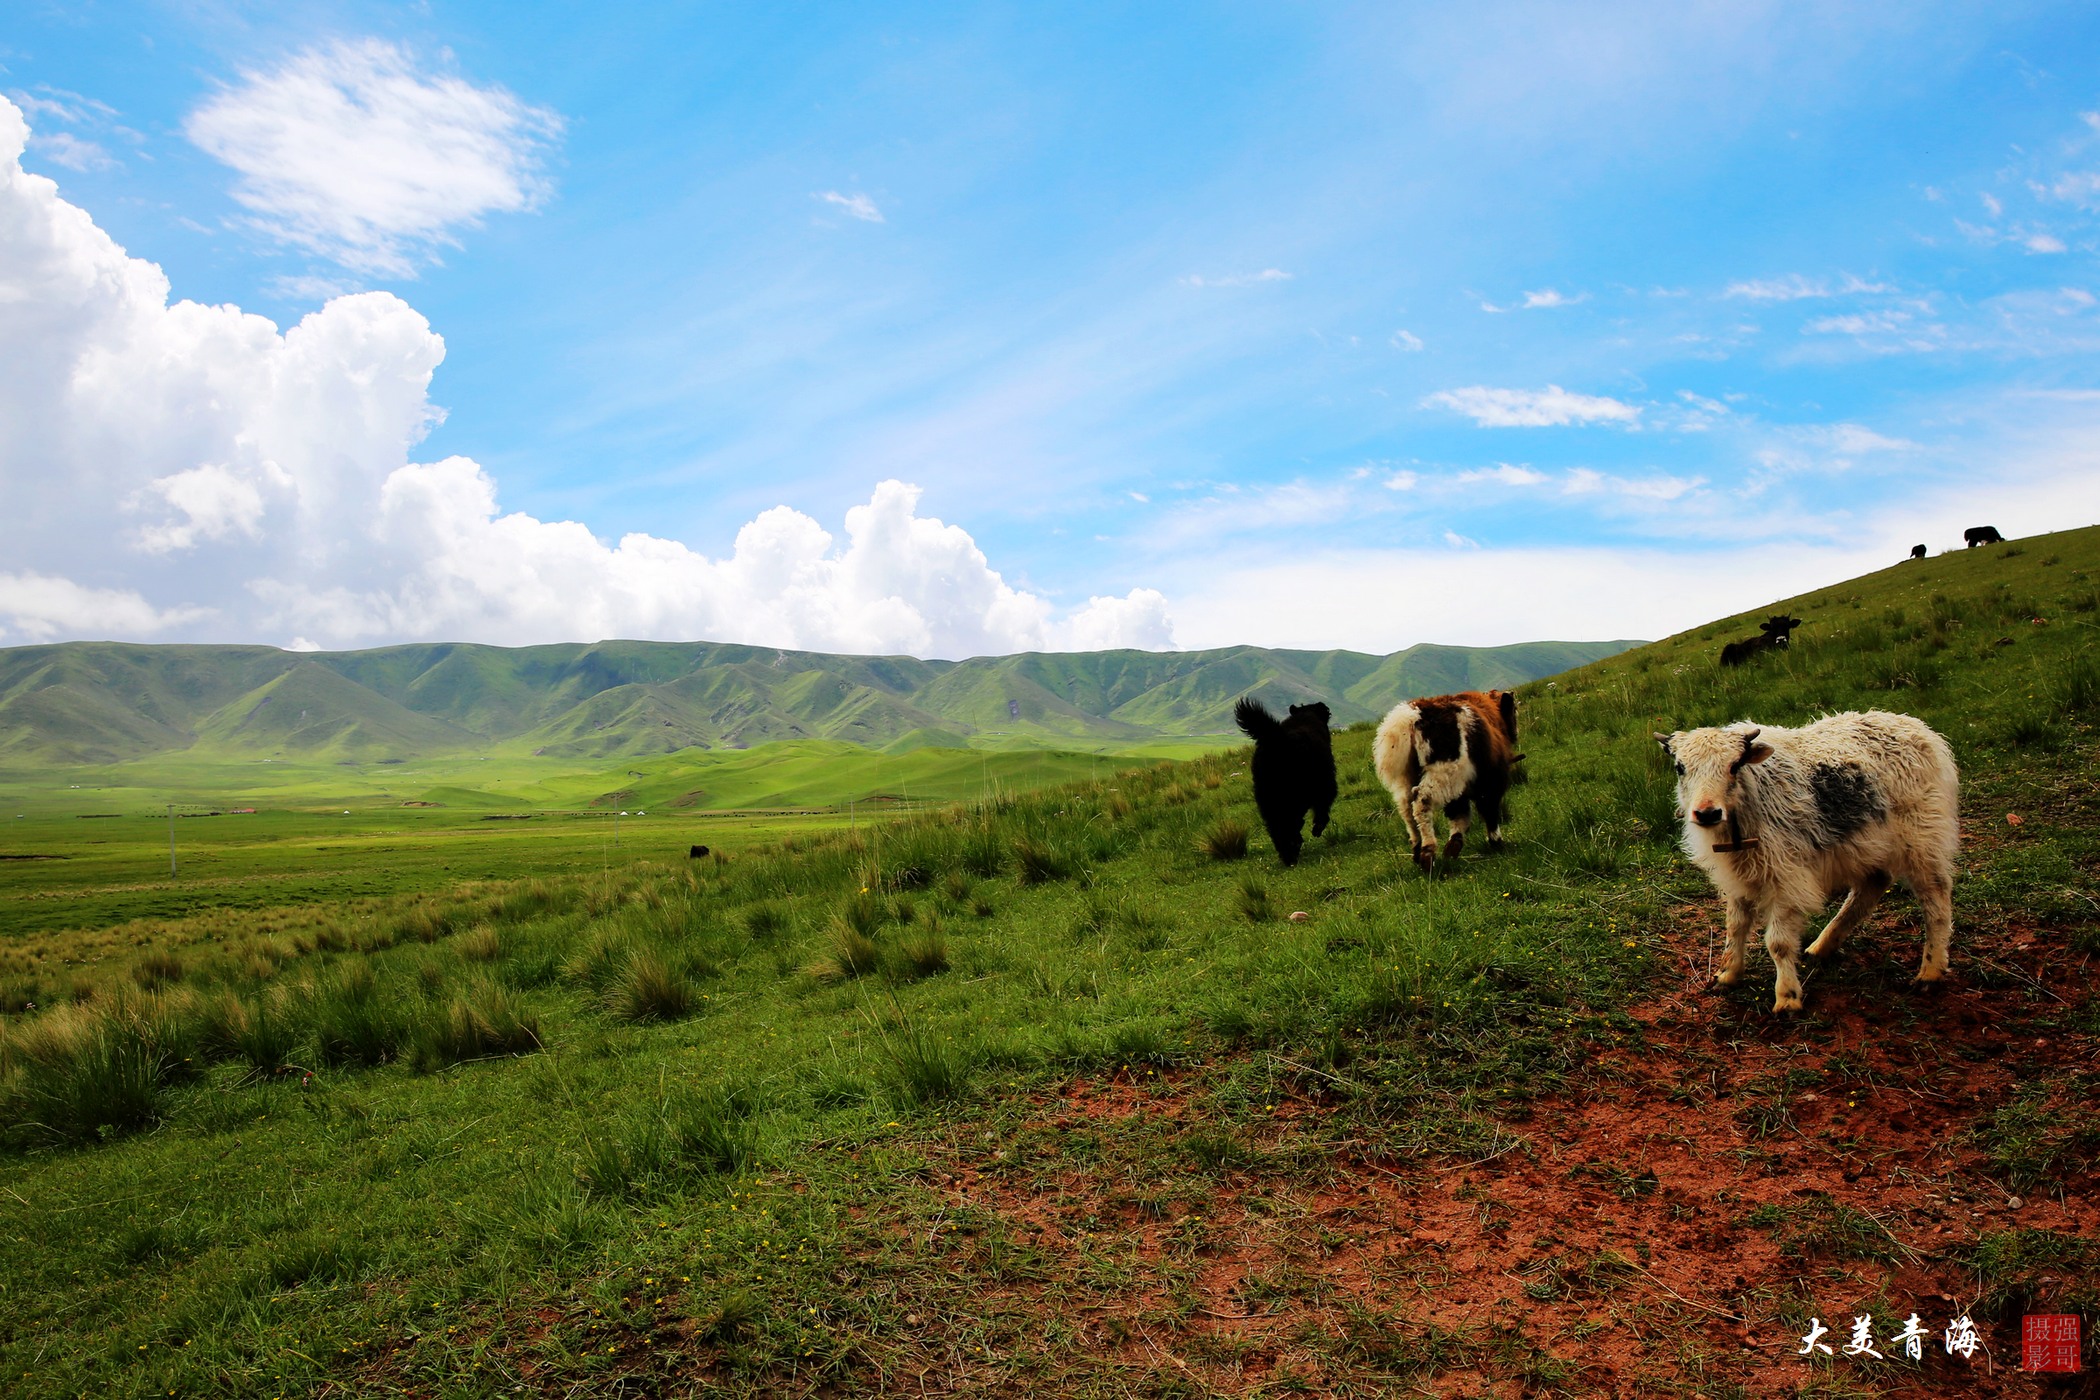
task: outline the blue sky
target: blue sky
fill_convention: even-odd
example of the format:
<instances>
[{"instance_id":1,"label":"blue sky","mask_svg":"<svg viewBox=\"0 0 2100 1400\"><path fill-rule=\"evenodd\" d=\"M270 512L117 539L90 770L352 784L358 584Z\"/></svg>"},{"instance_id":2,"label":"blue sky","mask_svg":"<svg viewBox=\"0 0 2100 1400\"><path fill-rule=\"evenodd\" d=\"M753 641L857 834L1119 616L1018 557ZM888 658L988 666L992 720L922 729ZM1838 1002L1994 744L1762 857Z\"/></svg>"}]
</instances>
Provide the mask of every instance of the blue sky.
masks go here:
<instances>
[{"instance_id":1,"label":"blue sky","mask_svg":"<svg viewBox=\"0 0 2100 1400\"><path fill-rule=\"evenodd\" d=\"M240 308L287 330L330 307L328 374L350 387L402 376L383 413L332 390L283 401L285 340L220 353L226 334L173 331L136 432L97 437L112 402L78 396L108 315L58 292L66 257L0 250L53 308L0 326L17 356L66 315L75 400L37 399L0 453L0 480L25 505L1 523L0 643L90 634L352 646L434 635L518 642L621 632L949 654L1035 645L1356 645L1653 635L1878 565L1986 518L2013 534L2097 519L2100 178L2100 14L2081 6L686 6L576 7L29 4L0 19L0 85L27 122L25 207L67 239L54 198L167 277L169 302ZM362 444L338 476L320 446L269 446L290 419ZM251 406L175 450L169 430L244 394Z\"/></svg>"}]
</instances>

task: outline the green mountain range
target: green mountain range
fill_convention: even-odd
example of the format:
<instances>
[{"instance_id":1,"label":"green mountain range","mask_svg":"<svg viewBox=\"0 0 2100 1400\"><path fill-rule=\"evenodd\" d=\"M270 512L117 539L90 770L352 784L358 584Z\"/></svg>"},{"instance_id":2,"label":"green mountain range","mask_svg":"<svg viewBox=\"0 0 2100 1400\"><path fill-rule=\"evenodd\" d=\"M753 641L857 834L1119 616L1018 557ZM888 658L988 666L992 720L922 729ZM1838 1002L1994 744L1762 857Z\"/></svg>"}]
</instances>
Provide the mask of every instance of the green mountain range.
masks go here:
<instances>
[{"instance_id":1,"label":"green mountain range","mask_svg":"<svg viewBox=\"0 0 2100 1400\"><path fill-rule=\"evenodd\" d=\"M1325 699L1338 725L1376 717L1402 698L1469 688L1508 687L1620 652L1637 642L1538 642L1491 648L1421 645L1387 656L1238 647L1192 652L1030 653L957 662L833 655L728 644L613 641L512 648L467 644L419 644L350 652L293 653L262 646L194 646L80 642L0 649L0 763L108 764L173 753L367 762L495 750L594 761L699 749L741 749L781 739L829 739L898 752L926 747L1107 749L1230 732L1232 702L1250 693L1273 705Z\"/></svg>"}]
</instances>

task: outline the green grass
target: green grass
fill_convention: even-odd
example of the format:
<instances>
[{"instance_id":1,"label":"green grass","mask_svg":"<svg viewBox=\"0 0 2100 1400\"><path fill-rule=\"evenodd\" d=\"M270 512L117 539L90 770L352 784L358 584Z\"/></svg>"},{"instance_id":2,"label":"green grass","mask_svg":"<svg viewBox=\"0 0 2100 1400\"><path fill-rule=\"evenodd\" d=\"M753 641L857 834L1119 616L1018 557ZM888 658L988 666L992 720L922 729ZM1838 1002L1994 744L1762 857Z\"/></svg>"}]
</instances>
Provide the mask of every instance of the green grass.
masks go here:
<instances>
[{"instance_id":1,"label":"green grass","mask_svg":"<svg viewBox=\"0 0 2100 1400\"><path fill-rule=\"evenodd\" d=\"M1978 550L1899 568L1785 604L1805 621L1791 650L1724 674L1712 655L1752 623L1740 617L1524 689L1527 782L1514 791L1510 850L1422 878L1368 764L1368 725L1335 736L1342 784L1332 830L1287 871L1257 835L1240 861L1214 860L1202 840L1252 813L1243 752L1125 766L1082 781L863 820L720 828L723 859L685 860L697 824L662 835L638 819L621 862L558 845L610 833L598 817L458 824L439 809L366 809L363 828L290 812L253 849L227 837L222 880L182 886L184 903L147 913L121 867L151 849L153 828L53 817L39 849L76 873L6 870L8 910L58 904L91 917L6 926L0 1009L0 1393L23 1394L501 1393L705 1383L729 1393L862 1389L905 1378L931 1336L997 1390L1104 1381L1095 1347L1051 1310L991 1306L1057 1279L1075 1308L1130 1286L1109 1229L1070 1276L1007 1223L928 1184L960 1144L993 1176L1095 1167L1203 1246L1202 1182L1322 1170L1340 1150L1408 1169L1506 1150L1505 1119L1634 1028L1621 1009L1655 982L1658 952L1644 935L1712 894L1674 849L1667 780L1648 731L1736 719L1795 724L1834 707L1899 707L1941 727L1964 760L1972 840L1956 920L2090 920L2100 828L2090 781L2095 718L2066 699L2095 649L2089 597L2100 541L2088 530L2015 555ZM1548 1386L1559 1363L1512 1332L1455 1331L1367 1312L1330 1343L1336 1363L1420 1376L1467 1364ZM1035 1099L1084 1073L1144 1094L1174 1075L1205 1075L1207 1121L1045 1130ZM1880 1248L1836 1211L1771 1221L1811 1259ZM2089 1145L2004 1122L2005 1169L2049 1173ZM1554 1288L1608 1289L1620 1275L1599 1261L1569 1263ZM1288 1102L1315 1127L1294 1147L1265 1125ZM1311 1287L1283 1270L1250 1284L1255 1302Z\"/></svg>"}]
</instances>

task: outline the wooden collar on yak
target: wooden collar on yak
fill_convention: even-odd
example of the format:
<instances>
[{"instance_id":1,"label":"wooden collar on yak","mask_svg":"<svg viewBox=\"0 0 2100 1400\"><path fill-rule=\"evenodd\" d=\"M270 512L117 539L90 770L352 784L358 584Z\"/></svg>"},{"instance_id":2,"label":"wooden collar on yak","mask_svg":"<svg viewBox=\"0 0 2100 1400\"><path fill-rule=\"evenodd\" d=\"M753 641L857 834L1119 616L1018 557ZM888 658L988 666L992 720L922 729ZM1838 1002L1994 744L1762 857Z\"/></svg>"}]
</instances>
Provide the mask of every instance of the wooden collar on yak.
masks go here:
<instances>
[{"instance_id":1,"label":"wooden collar on yak","mask_svg":"<svg viewBox=\"0 0 2100 1400\"><path fill-rule=\"evenodd\" d=\"M1710 849L1720 853L1733 853L1757 848L1761 842L1757 836L1744 837L1740 835L1735 814L1732 809L1728 816L1729 841L1714 844Z\"/></svg>"},{"instance_id":2,"label":"wooden collar on yak","mask_svg":"<svg viewBox=\"0 0 2100 1400\"><path fill-rule=\"evenodd\" d=\"M1728 815L1729 840L1724 843L1715 843L1711 849L1720 853L1733 853L1756 848L1761 844L1756 836L1744 838L1739 831L1736 804L1730 803ZM1735 776L1748 761L1754 743L1762 729L1753 729L1744 734L1742 753L1731 767L1731 777Z\"/></svg>"}]
</instances>

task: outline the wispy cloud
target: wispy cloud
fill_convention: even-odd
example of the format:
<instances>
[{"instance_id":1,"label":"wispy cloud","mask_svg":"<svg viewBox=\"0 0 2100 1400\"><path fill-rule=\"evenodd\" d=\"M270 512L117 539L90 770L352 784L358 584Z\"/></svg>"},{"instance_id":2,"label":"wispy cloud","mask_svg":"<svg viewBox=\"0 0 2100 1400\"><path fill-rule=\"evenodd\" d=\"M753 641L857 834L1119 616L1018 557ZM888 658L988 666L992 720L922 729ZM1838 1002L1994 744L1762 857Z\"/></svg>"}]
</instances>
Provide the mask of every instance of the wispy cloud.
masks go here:
<instances>
[{"instance_id":1,"label":"wispy cloud","mask_svg":"<svg viewBox=\"0 0 2100 1400\"><path fill-rule=\"evenodd\" d=\"M1887 436L1858 424L1840 423L1810 431L1810 436L1826 444L1833 450L1845 456L1856 456L1871 452L1913 451L1920 445L1909 440Z\"/></svg>"},{"instance_id":2,"label":"wispy cloud","mask_svg":"<svg viewBox=\"0 0 2100 1400\"><path fill-rule=\"evenodd\" d=\"M525 103L499 86L477 86L456 75L422 71L408 50L380 40L335 43L298 53L273 70L248 72L188 114L183 131L194 144L239 173L233 197L253 215L252 225L276 239L364 274L408 277L489 213L531 211L552 191L542 167L546 149L563 128L559 115Z\"/></svg>"},{"instance_id":3,"label":"wispy cloud","mask_svg":"<svg viewBox=\"0 0 2100 1400\"><path fill-rule=\"evenodd\" d=\"M1454 479L1461 484L1489 483L1515 487L1527 487L1541 484L1547 480L1546 475L1527 466L1500 463L1492 467L1469 470L1461 473Z\"/></svg>"},{"instance_id":4,"label":"wispy cloud","mask_svg":"<svg viewBox=\"0 0 2100 1400\"><path fill-rule=\"evenodd\" d=\"M1913 320L1911 313L1900 310L1881 310L1869 312L1834 315L1814 319L1802 325L1805 334L1839 334L1856 336L1904 331Z\"/></svg>"},{"instance_id":5,"label":"wispy cloud","mask_svg":"<svg viewBox=\"0 0 2100 1400\"><path fill-rule=\"evenodd\" d=\"M94 141L77 137L67 132L60 131L36 135L31 144L32 148L57 164L81 173L90 173L113 168L118 164L101 145Z\"/></svg>"},{"instance_id":6,"label":"wispy cloud","mask_svg":"<svg viewBox=\"0 0 2100 1400\"><path fill-rule=\"evenodd\" d=\"M1572 393L1556 385L1548 385L1543 391L1475 386L1433 393L1422 400L1423 406L1447 408L1471 418L1480 426L1493 428L1558 426L1600 423L1634 424L1640 419L1641 408L1612 398Z\"/></svg>"},{"instance_id":7,"label":"wispy cloud","mask_svg":"<svg viewBox=\"0 0 2100 1400\"><path fill-rule=\"evenodd\" d=\"M1192 274L1181 279L1183 284L1194 287L1238 287L1293 280L1293 273L1272 267L1255 272L1208 277L1198 274Z\"/></svg>"},{"instance_id":8,"label":"wispy cloud","mask_svg":"<svg viewBox=\"0 0 2100 1400\"><path fill-rule=\"evenodd\" d=\"M1397 329L1388 342L1393 348L1412 353L1421 352L1424 348L1424 342L1416 335L1405 329Z\"/></svg>"},{"instance_id":9,"label":"wispy cloud","mask_svg":"<svg viewBox=\"0 0 2100 1400\"><path fill-rule=\"evenodd\" d=\"M1818 317L1805 323L1802 328L1803 335L1844 337L1851 339L1858 348L1876 354L1919 353L1939 351L1949 347L1948 328L1943 323L1901 308L1884 308L1878 310Z\"/></svg>"},{"instance_id":10,"label":"wispy cloud","mask_svg":"<svg viewBox=\"0 0 2100 1400\"><path fill-rule=\"evenodd\" d=\"M1498 305L1485 300L1480 301L1481 309L1492 314L1500 314L1520 310L1560 308L1579 304L1590 300L1588 292L1570 296L1552 288L1523 292L1521 301L1505 305Z\"/></svg>"},{"instance_id":11,"label":"wispy cloud","mask_svg":"<svg viewBox=\"0 0 2100 1400\"><path fill-rule=\"evenodd\" d=\"M854 219L878 224L886 222L885 216L870 196L857 192L849 195L838 191L825 191L817 193L811 197L835 206Z\"/></svg>"},{"instance_id":12,"label":"wispy cloud","mask_svg":"<svg viewBox=\"0 0 2100 1400\"><path fill-rule=\"evenodd\" d=\"M1796 273L1773 278L1731 282L1722 293L1723 298L1779 302L1858 294L1889 294L1897 289L1887 284L1867 281L1849 274L1835 284Z\"/></svg>"},{"instance_id":13,"label":"wispy cloud","mask_svg":"<svg viewBox=\"0 0 2100 1400\"><path fill-rule=\"evenodd\" d=\"M105 103L78 93L40 84L34 91L12 90L9 95L26 115L40 120L49 119L69 124L97 123L114 119L118 114L116 109Z\"/></svg>"},{"instance_id":14,"label":"wispy cloud","mask_svg":"<svg viewBox=\"0 0 2100 1400\"><path fill-rule=\"evenodd\" d=\"M1799 274L1791 274L1784 277L1741 281L1729 284L1722 294L1726 298L1740 298L1761 301L1787 301L1828 296L1826 285L1811 280Z\"/></svg>"},{"instance_id":15,"label":"wispy cloud","mask_svg":"<svg viewBox=\"0 0 2100 1400\"><path fill-rule=\"evenodd\" d=\"M321 303L356 289L356 284L343 279L314 274L272 276L263 283L268 293L285 301Z\"/></svg>"}]
</instances>

